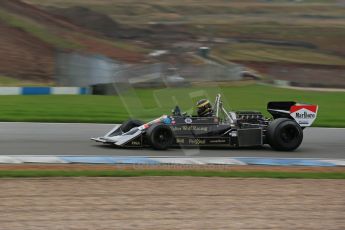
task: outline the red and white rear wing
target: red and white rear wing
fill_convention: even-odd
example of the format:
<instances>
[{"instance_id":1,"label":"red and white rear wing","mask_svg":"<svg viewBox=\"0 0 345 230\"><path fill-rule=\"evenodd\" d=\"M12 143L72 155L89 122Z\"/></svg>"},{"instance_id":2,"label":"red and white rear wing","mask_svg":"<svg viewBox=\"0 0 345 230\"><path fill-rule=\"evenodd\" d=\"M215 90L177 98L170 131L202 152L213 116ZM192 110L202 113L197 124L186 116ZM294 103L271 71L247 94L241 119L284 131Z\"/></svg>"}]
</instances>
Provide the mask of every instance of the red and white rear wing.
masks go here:
<instances>
[{"instance_id":1,"label":"red and white rear wing","mask_svg":"<svg viewBox=\"0 0 345 230\"><path fill-rule=\"evenodd\" d=\"M318 105L309 105L297 104L290 107L290 116L302 127L310 127L316 118L317 117Z\"/></svg>"}]
</instances>

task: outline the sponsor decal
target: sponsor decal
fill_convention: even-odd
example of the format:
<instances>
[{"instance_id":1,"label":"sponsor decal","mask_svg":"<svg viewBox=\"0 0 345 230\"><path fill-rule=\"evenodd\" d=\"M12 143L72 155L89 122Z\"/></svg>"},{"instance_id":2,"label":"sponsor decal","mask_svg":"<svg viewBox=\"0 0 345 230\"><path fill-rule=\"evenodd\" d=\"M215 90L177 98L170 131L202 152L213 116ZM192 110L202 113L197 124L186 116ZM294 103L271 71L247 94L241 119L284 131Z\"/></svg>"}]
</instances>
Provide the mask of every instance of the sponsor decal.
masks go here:
<instances>
[{"instance_id":1,"label":"sponsor decal","mask_svg":"<svg viewBox=\"0 0 345 230\"><path fill-rule=\"evenodd\" d=\"M191 118L187 118L183 121L185 121L185 123L190 124L192 123L192 119Z\"/></svg>"},{"instance_id":2,"label":"sponsor decal","mask_svg":"<svg viewBox=\"0 0 345 230\"><path fill-rule=\"evenodd\" d=\"M211 117L197 117L196 119L197 121L206 122L212 122L212 120L215 120Z\"/></svg>"},{"instance_id":3,"label":"sponsor decal","mask_svg":"<svg viewBox=\"0 0 345 230\"><path fill-rule=\"evenodd\" d=\"M206 140L198 139L190 139L188 140L189 144L195 145L199 145L206 144Z\"/></svg>"},{"instance_id":4,"label":"sponsor decal","mask_svg":"<svg viewBox=\"0 0 345 230\"><path fill-rule=\"evenodd\" d=\"M169 117L166 115L162 115L162 116L152 121L151 121L148 123L146 123L150 125L163 122L165 121L163 120Z\"/></svg>"},{"instance_id":5,"label":"sponsor decal","mask_svg":"<svg viewBox=\"0 0 345 230\"><path fill-rule=\"evenodd\" d=\"M139 141L131 141L131 145L140 146L141 144L141 142Z\"/></svg>"},{"instance_id":6,"label":"sponsor decal","mask_svg":"<svg viewBox=\"0 0 345 230\"><path fill-rule=\"evenodd\" d=\"M208 131L208 127L204 126L197 126L194 125L190 126L182 126L182 130L187 131L191 130L192 131L206 131L204 132Z\"/></svg>"},{"instance_id":7,"label":"sponsor decal","mask_svg":"<svg viewBox=\"0 0 345 230\"><path fill-rule=\"evenodd\" d=\"M145 124L139 127L138 128L139 130L143 130L149 128L149 124Z\"/></svg>"},{"instance_id":8,"label":"sponsor decal","mask_svg":"<svg viewBox=\"0 0 345 230\"><path fill-rule=\"evenodd\" d=\"M228 140L222 139L218 139L214 140L210 140L209 143L224 143Z\"/></svg>"},{"instance_id":9,"label":"sponsor decal","mask_svg":"<svg viewBox=\"0 0 345 230\"><path fill-rule=\"evenodd\" d=\"M309 112L305 111L302 113L296 112L296 118L301 119L311 119L315 118L315 114L307 113Z\"/></svg>"},{"instance_id":10,"label":"sponsor decal","mask_svg":"<svg viewBox=\"0 0 345 230\"><path fill-rule=\"evenodd\" d=\"M231 137L237 137L238 135L237 136L237 131L233 131L230 133Z\"/></svg>"},{"instance_id":11,"label":"sponsor decal","mask_svg":"<svg viewBox=\"0 0 345 230\"><path fill-rule=\"evenodd\" d=\"M293 113L301 109L305 109L311 112L316 113L317 113L318 106L316 105L293 105L295 106L291 106L290 111L292 113Z\"/></svg>"},{"instance_id":12,"label":"sponsor decal","mask_svg":"<svg viewBox=\"0 0 345 230\"><path fill-rule=\"evenodd\" d=\"M180 138L176 138L176 143L179 144L184 144L185 143L185 139Z\"/></svg>"},{"instance_id":13,"label":"sponsor decal","mask_svg":"<svg viewBox=\"0 0 345 230\"><path fill-rule=\"evenodd\" d=\"M182 128L177 126L173 126L172 128L171 126L172 131L181 131L182 129Z\"/></svg>"},{"instance_id":14,"label":"sponsor decal","mask_svg":"<svg viewBox=\"0 0 345 230\"><path fill-rule=\"evenodd\" d=\"M206 132L208 131L208 127L206 126L200 126L192 125L190 126L184 125L182 126L176 126L172 127L172 130L175 131L202 131Z\"/></svg>"},{"instance_id":15,"label":"sponsor decal","mask_svg":"<svg viewBox=\"0 0 345 230\"><path fill-rule=\"evenodd\" d=\"M317 105L295 105L290 108L290 114L300 126L304 127L309 126L313 123L316 118L318 107Z\"/></svg>"}]
</instances>

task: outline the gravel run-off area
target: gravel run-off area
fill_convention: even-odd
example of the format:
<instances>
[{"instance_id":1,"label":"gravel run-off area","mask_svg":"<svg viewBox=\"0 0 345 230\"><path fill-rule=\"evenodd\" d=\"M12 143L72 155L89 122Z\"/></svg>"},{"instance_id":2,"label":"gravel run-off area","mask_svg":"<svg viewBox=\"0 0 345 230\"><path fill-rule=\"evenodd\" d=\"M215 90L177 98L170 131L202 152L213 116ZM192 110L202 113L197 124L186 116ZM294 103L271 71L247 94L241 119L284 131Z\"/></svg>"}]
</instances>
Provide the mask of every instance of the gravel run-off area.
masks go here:
<instances>
[{"instance_id":1,"label":"gravel run-off area","mask_svg":"<svg viewBox=\"0 0 345 230\"><path fill-rule=\"evenodd\" d=\"M0 179L0 229L8 230L25 229L159 229L345 229L345 180L279 179L206 178L202 177L144 177L122 178L94 178L81 177L77 178L8 178Z\"/></svg>"}]
</instances>

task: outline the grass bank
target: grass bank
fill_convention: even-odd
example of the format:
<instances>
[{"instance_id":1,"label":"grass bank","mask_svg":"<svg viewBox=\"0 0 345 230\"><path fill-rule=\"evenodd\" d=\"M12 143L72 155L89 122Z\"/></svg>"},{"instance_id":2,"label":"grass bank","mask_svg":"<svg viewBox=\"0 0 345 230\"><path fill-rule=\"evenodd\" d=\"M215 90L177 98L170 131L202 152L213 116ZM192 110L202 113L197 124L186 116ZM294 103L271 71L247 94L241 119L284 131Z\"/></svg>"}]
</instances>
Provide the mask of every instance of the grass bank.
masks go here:
<instances>
[{"instance_id":1,"label":"grass bank","mask_svg":"<svg viewBox=\"0 0 345 230\"><path fill-rule=\"evenodd\" d=\"M129 177L152 176L182 176L205 177L222 177L253 178L275 178L284 179L288 178L311 179L345 179L345 172L278 172L256 171L229 171L187 170L179 170L181 171L173 170L98 170L100 171L92 170L71 171L59 170L2 170L0 173L0 178L13 177L59 177Z\"/></svg>"},{"instance_id":2,"label":"grass bank","mask_svg":"<svg viewBox=\"0 0 345 230\"><path fill-rule=\"evenodd\" d=\"M129 91L119 96L97 96L93 95L77 96L72 95L68 96L46 95L48 96L0 96L0 121L24 121L47 122L85 122L108 123L119 123L131 117L144 120L149 120L164 114L169 114L172 108L176 105L180 105L181 109L189 113L194 113L193 109L197 100L204 97L213 99L217 93L222 93L225 107L234 110L255 110L260 111L267 115L266 106L268 101L295 101L303 103L311 103L319 105L319 111L315 126L338 127L345 127L345 93L341 92L318 92L276 88L275 87L255 85L248 86L176 88L172 89L144 89Z\"/></svg>"},{"instance_id":3,"label":"grass bank","mask_svg":"<svg viewBox=\"0 0 345 230\"><path fill-rule=\"evenodd\" d=\"M27 86L54 86L55 83L51 82L52 83L42 83L30 81L25 81L21 80L11 77L4 76L0 75L0 86L3 87L10 87Z\"/></svg>"}]
</instances>

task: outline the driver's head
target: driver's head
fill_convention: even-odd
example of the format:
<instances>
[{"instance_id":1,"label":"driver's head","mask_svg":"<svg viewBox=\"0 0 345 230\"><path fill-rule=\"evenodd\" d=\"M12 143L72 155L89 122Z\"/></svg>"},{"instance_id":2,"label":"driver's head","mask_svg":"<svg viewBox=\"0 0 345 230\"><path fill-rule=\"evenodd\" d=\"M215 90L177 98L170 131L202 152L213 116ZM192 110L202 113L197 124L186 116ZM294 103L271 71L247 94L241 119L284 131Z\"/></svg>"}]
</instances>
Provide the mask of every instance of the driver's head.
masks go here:
<instances>
[{"instance_id":1,"label":"driver's head","mask_svg":"<svg viewBox=\"0 0 345 230\"><path fill-rule=\"evenodd\" d=\"M213 113L211 102L210 104L209 100L205 99L202 99L198 101L196 105L197 109L197 112L198 116L203 117L208 116L212 116L212 112Z\"/></svg>"}]
</instances>

